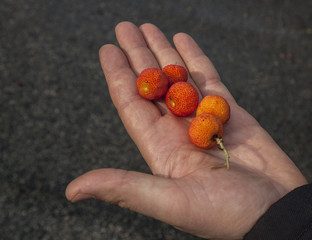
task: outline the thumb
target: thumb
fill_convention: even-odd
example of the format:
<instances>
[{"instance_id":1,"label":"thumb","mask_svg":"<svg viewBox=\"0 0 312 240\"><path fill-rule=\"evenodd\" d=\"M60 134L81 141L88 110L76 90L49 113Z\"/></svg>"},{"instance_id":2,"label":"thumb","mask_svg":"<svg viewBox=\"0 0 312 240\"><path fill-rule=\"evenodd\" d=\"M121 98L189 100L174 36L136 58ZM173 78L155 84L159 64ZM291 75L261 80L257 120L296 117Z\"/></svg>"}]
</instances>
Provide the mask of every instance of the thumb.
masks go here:
<instances>
[{"instance_id":1,"label":"thumb","mask_svg":"<svg viewBox=\"0 0 312 240\"><path fill-rule=\"evenodd\" d=\"M67 187L66 192L67 199L73 202L76 202L88 199L93 198L115 204L120 206L157 219L172 225L175 225L181 216L181 210L187 203L183 193L174 180L157 176L137 172L114 169L99 169L88 172L72 181Z\"/></svg>"}]
</instances>

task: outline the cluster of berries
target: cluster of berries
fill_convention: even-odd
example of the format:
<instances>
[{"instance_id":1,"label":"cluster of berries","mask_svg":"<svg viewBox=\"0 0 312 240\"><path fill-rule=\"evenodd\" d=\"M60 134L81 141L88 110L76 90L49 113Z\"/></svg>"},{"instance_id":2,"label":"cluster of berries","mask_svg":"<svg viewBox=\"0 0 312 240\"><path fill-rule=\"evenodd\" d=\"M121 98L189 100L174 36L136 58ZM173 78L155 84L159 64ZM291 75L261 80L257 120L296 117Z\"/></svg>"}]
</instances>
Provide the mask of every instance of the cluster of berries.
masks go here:
<instances>
[{"instance_id":1,"label":"cluster of berries","mask_svg":"<svg viewBox=\"0 0 312 240\"><path fill-rule=\"evenodd\" d=\"M195 87L187 82L188 76L187 70L182 66L170 64L164 67L162 70L154 68L146 69L142 71L137 80L137 87L140 95L144 98L150 100L155 100L165 96L165 101L168 108L174 115L181 117L187 116L196 111L196 116L191 122L189 129L189 138L197 147L208 149L212 148L218 145L224 152L226 156L226 166L229 170L229 155L223 144L222 139L224 131L223 125L230 119L230 107L228 103L223 97L216 95L211 95L205 96L199 104L199 95Z\"/></svg>"}]
</instances>

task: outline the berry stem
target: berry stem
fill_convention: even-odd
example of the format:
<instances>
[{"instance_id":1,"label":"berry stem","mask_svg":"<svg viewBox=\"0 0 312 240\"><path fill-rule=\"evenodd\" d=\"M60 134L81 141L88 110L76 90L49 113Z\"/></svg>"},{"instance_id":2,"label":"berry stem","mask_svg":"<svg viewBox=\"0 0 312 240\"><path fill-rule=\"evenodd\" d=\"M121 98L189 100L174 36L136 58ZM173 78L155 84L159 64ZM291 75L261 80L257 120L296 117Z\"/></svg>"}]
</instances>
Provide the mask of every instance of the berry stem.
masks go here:
<instances>
[{"instance_id":1,"label":"berry stem","mask_svg":"<svg viewBox=\"0 0 312 240\"><path fill-rule=\"evenodd\" d=\"M225 153L226 157L226 165L228 171L230 168L229 157L230 159L228 152L225 147L224 147L222 138L216 138L217 143L223 151Z\"/></svg>"}]
</instances>

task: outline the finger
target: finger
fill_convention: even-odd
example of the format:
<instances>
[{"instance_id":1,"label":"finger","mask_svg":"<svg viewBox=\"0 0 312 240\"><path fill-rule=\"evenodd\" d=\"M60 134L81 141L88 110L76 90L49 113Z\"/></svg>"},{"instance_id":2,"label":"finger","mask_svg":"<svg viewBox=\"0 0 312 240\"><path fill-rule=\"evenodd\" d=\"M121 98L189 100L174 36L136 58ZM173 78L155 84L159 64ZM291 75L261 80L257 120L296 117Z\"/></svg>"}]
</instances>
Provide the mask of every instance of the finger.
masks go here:
<instances>
[{"instance_id":1,"label":"finger","mask_svg":"<svg viewBox=\"0 0 312 240\"><path fill-rule=\"evenodd\" d=\"M219 75L214 66L207 56L203 52L199 47L195 41L188 35L184 33L179 33L174 36L173 40L176 47L179 53L186 64L188 68L193 80L201 91L203 96L211 94L216 94L220 95L224 97L231 102L235 101L231 94L221 81Z\"/></svg>"},{"instance_id":2,"label":"finger","mask_svg":"<svg viewBox=\"0 0 312 240\"><path fill-rule=\"evenodd\" d=\"M178 53L172 46L166 37L161 30L154 25L149 23L147 23L140 26L140 29L144 37L146 43L149 48L152 52L155 57L162 68L167 65L172 64L177 64L186 67L182 59Z\"/></svg>"},{"instance_id":3,"label":"finger","mask_svg":"<svg viewBox=\"0 0 312 240\"><path fill-rule=\"evenodd\" d=\"M159 68L158 62L148 47L140 30L133 23L127 22L121 22L115 27L116 35L117 39L121 47L126 55L131 67L138 76L144 69L149 68Z\"/></svg>"},{"instance_id":4,"label":"finger","mask_svg":"<svg viewBox=\"0 0 312 240\"><path fill-rule=\"evenodd\" d=\"M145 41L144 37L142 33L137 26L130 22L122 22L117 25L115 30L117 39L127 58L132 69L137 76L145 69L150 68L160 68L157 60L147 45ZM163 99L158 99L160 100L154 101L154 103L160 111L161 115L171 112L165 107L165 103Z\"/></svg>"},{"instance_id":5,"label":"finger","mask_svg":"<svg viewBox=\"0 0 312 240\"><path fill-rule=\"evenodd\" d=\"M185 199L182 192L176 186L172 180L142 173L113 169L101 169L91 171L81 176L74 180L67 186L66 193L67 199L73 202L76 202L93 198L115 204L120 206L171 224L177 223L175 214L182 214L181 209L177 209L177 202L184 204Z\"/></svg>"},{"instance_id":6,"label":"finger","mask_svg":"<svg viewBox=\"0 0 312 240\"><path fill-rule=\"evenodd\" d=\"M101 64L108 86L112 100L119 113L120 116L130 136L135 140L140 140L145 130L150 128L157 120L161 116L158 108L151 102L140 97L136 88L136 75L130 67L126 57L122 51L117 47L108 43L100 49L99 54Z\"/></svg>"}]
</instances>

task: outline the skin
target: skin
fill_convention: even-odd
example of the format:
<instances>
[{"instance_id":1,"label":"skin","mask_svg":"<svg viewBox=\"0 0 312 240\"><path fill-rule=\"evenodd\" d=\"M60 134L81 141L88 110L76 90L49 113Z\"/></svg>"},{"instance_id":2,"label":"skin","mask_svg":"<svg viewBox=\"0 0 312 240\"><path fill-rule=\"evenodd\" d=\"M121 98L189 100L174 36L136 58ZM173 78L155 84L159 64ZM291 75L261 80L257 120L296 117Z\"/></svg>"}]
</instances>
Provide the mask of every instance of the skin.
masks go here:
<instances>
[{"instance_id":1,"label":"skin","mask_svg":"<svg viewBox=\"0 0 312 240\"><path fill-rule=\"evenodd\" d=\"M272 204L293 189L308 182L294 164L253 117L240 107L223 84L212 63L190 36L183 33L176 34L173 38L175 48L172 47L162 32L153 24L145 24L138 27L126 21L116 25L116 36L121 48L110 44L104 45L100 50L100 59L112 99L125 126L154 175L117 169L99 169L88 172L72 181L66 189L66 197L73 202L94 198L121 206L170 224L179 229L204 238L221 239L241 239ZM152 67L161 68L172 63L187 67L190 74L189 81L198 89L201 96L216 94L223 96L228 100L232 113L231 118L225 127L224 141L231 157L231 169L211 170L211 167L224 162L224 153L216 148L208 150L200 149L191 143L188 136L188 129L191 118L179 118L172 115L162 100L153 102L144 99L139 96L135 84L138 74L144 69Z\"/></svg>"}]
</instances>

